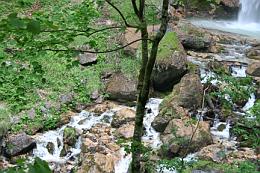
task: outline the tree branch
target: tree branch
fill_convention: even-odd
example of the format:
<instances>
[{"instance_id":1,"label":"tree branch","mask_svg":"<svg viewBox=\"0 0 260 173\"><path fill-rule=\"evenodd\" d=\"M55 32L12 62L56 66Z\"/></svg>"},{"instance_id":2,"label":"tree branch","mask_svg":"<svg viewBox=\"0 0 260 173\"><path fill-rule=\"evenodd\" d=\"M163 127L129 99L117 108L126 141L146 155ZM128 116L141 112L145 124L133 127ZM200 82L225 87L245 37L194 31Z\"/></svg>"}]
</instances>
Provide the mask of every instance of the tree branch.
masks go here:
<instances>
[{"instance_id":1,"label":"tree branch","mask_svg":"<svg viewBox=\"0 0 260 173\"><path fill-rule=\"evenodd\" d=\"M143 19L144 15L145 5L145 0L139 0L139 18L142 19Z\"/></svg>"},{"instance_id":2,"label":"tree branch","mask_svg":"<svg viewBox=\"0 0 260 173\"><path fill-rule=\"evenodd\" d=\"M132 5L135 13L138 17L139 15L139 11L137 7L136 0L130 0L132 1Z\"/></svg>"},{"instance_id":3,"label":"tree branch","mask_svg":"<svg viewBox=\"0 0 260 173\"><path fill-rule=\"evenodd\" d=\"M101 51L92 51L88 50L72 49L54 49L48 48L44 49L40 49L40 51L46 51L61 52L67 52L72 51L84 53L91 53L96 54L109 53L117 51L129 46L130 45L139 41L144 40L142 39L138 39L136 40L131 42L125 45L114 49ZM151 41L150 39L147 40Z\"/></svg>"},{"instance_id":4,"label":"tree branch","mask_svg":"<svg viewBox=\"0 0 260 173\"><path fill-rule=\"evenodd\" d=\"M117 11L123 20L126 26L128 27L135 28L140 28L138 26L130 25L127 21L122 12L112 3L111 2L110 0L104 0Z\"/></svg>"}]
</instances>

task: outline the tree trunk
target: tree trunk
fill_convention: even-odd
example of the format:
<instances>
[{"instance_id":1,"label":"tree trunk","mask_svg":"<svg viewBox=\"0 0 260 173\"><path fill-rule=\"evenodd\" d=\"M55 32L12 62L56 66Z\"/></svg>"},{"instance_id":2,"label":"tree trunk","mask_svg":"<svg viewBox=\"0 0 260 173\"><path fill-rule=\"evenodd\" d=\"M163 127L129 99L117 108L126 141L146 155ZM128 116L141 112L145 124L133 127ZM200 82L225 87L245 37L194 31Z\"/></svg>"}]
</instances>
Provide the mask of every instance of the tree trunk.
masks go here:
<instances>
[{"instance_id":1,"label":"tree trunk","mask_svg":"<svg viewBox=\"0 0 260 173\"><path fill-rule=\"evenodd\" d=\"M137 101L137 106L135 122L135 127L133 139L132 144L132 165L131 169L132 173L140 173L141 171L141 149L142 147L141 138L143 134L143 120L145 113L145 106L148 100L150 84L152 71L154 66L158 50L158 47L161 40L165 34L167 29L168 21L168 12L169 0L163 0L161 26L159 31L152 42L152 48L150 53L150 57L148 59L148 45L142 45L142 58L142 66L140 71L138 84L139 88L139 95ZM144 32L146 31L147 33L147 25L145 31L144 29L141 30L142 34L141 33L142 37L143 41L148 39L143 38L143 36L148 36L148 34ZM144 43L146 42L142 42L142 44Z\"/></svg>"}]
</instances>

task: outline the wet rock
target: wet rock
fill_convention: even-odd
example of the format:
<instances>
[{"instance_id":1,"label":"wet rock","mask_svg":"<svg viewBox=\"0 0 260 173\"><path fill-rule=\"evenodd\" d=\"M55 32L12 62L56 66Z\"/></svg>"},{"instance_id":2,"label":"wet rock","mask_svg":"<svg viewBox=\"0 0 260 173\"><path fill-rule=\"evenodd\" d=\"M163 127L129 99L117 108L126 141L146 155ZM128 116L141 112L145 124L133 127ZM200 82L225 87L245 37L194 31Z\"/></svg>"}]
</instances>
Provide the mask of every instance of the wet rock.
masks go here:
<instances>
[{"instance_id":1,"label":"wet rock","mask_svg":"<svg viewBox=\"0 0 260 173\"><path fill-rule=\"evenodd\" d=\"M211 44L212 44L210 39L206 37L199 37L191 35L186 35L185 38L182 38L181 42L185 49L190 50L200 51L207 50L210 48Z\"/></svg>"},{"instance_id":2,"label":"wet rock","mask_svg":"<svg viewBox=\"0 0 260 173\"><path fill-rule=\"evenodd\" d=\"M256 160L259 158L258 157L254 150L250 148L239 148L241 149L237 150L235 144L228 142L230 141L223 142L222 140L222 142L215 144L210 145L203 148L199 151L197 156L201 159L213 161L220 163L233 163L248 160Z\"/></svg>"},{"instance_id":3,"label":"wet rock","mask_svg":"<svg viewBox=\"0 0 260 173\"><path fill-rule=\"evenodd\" d=\"M137 81L136 79L132 79L128 77L121 73L115 73L110 79L106 87L106 92L109 96L109 99L114 100L121 102L136 101L137 97Z\"/></svg>"},{"instance_id":4,"label":"wet rock","mask_svg":"<svg viewBox=\"0 0 260 173\"><path fill-rule=\"evenodd\" d=\"M66 127L64 130L63 136L63 140L64 144L68 144L70 146L74 146L77 140L79 135L77 133L76 129L71 127Z\"/></svg>"},{"instance_id":5,"label":"wet rock","mask_svg":"<svg viewBox=\"0 0 260 173\"><path fill-rule=\"evenodd\" d=\"M116 158L112 155L106 155L98 153L96 153L94 157L95 161L95 163L97 166L101 171L101 172L106 173L113 173L114 171L115 160L116 162L117 158Z\"/></svg>"},{"instance_id":6,"label":"wet rock","mask_svg":"<svg viewBox=\"0 0 260 173\"><path fill-rule=\"evenodd\" d=\"M58 126L61 126L69 123L72 116L73 116L77 113L70 111L67 112L62 114L61 113L61 118L58 124Z\"/></svg>"},{"instance_id":7,"label":"wet rock","mask_svg":"<svg viewBox=\"0 0 260 173\"><path fill-rule=\"evenodd\" d=\"M249 49L246 53L247 57L254 60L260 60L260 45L254 45L253 47Z\"/></svg>"},{"instance_id":8,"label":"wet rock","mask_svg":"<svg viewBox=\"0 0 260 173\"><path fill-rule=\"evenodd\" d=\"M87 108L88 111L91 112L98 114L101 114L118 106L117 104L110 101L105 101L104 103L96 104L93 106Z\"/></svg>"},{"instance_id":9,"label":"wet rock","mask_svg":"<svg viewBox=\"0 0 260 173\"><path fill-rule=\"evenodd\" d=\"M175 86L171 94L165 98L161 104L160 105L160 109L159 114L152 123L152 125L155 129L156 130L160 132L163 132L167 125L170 120L174 118L180 118L185 116L188 115L188 111L194 109L201 107L202 100L203 94L203 87L201 83L200 78L197 74L186 74L181 80L181 82Z\"/></svg>"},{"instance_id":10,"label":"wet rock","mask_svg":"<svg viewBox=\"0 0 260 173\"><path fill-rule=\"evenodd\" d=\"M113 118L112 123L111 122L112 127L117 128L118 128L122 125L135 120L135 114L136 114L134 110L127 108L123 108L116 112L116 113Z\"/></svg>"},{"instance_id":11,"label":"wet rock","mask_svg":"<svg viewBox=\"0 0 260 173\"><path fill-rule=\"evenodd\" d=\"M29 136L24 133L22 133L15 135L11 135L7 137L6 142L6 144L4 148L4 153L7 157L11 157L28 153L28 152L32 151L32 149L36 147L36 144L34 140Z\"/></svg>"},{"instance_id":12,"label":"wet rock","mask_svg":"<svg viewBox=\"0 0 260 173\"><path fill-rule=\"evenodd\" d=\"M260 77L260 63L258 60L258 62L250 64L247 69L246 71L248 75L258 77Z\"/></svg>"},{"instance_id":13,"label":"wet rock","mask_svg":"<svg viewBox=\"0 0 260 173\"><path fill-rule=\"evenodd\" d=\"M213 72L220 73L230 74L229 70L229 66L228 66L224 63L217 61L210 61L207 65L209 69L213 71Z\"/></svg>"},{"instance_id":14,"label":"wet rock","mask_svg":"<svg viewBox=\"0 0 260 173\"><path fill-rule=\"evenodd\" d=\"M116 130L116 134L117 133L119 137L124 137L122 138L128 139L132 138L134 134L134 123L127 123L129 124L125 124Z\"/></svg>"},{"instance_id":15,"label":"wet rock","mask_svg":"<svg viewBox=\"0 0 260 173\"><path fill-rule=\"evenodd\" d=\"M54 150L54 144L52 142L48 142L47 147L46 147L49 153L52 154L53 154Z\"/></svg>"},{"instance_id":16,"label":"wet rock","mask_svg":"<svg viewBox=\"0 0 260 173\"><path fill-rule=\"evenodd\" d=\"M200 122L196 131L197 132L194 131L196 127L196 122L193 121L189 118L185 119L174 119L170 121L165 130L161 135L161 139L164 145L168 146L167 155L167 156L171 158L175 156L184 156L190 153L191 153L195 152L204 147L212 143L213 141L210 132L210 126L208 122ZM194 134L193 138L191 143L189 143L190 140L193 134Z\"/></svg>"},{"instance_id":17,"label":"wet rock","mask_svg":"<svg viewBox=\"0 0 260 173\"><path fill-rule=\"evenodd\" d=\"M174 32L167 32L160 44L158 53L153 74L152 76L153 88L157 91L168 91L172 89L173 85L179 82L181 78L187 71L187 57L186 53L183 48L183 47Z\"/></svg>"},{"instance_id":18,"label":"wet rock","mask_svg":"<svg viewBox=\"0 0 260 173\"><path fill-rule=\"evenodd\" d=\"M80 54L78 58L79 59L79 63L83 66L88 66L94 64L98 63L97 62L97 56L96 54L88 53L82 53L84 54Z\"/></svg>"}]
</instances>

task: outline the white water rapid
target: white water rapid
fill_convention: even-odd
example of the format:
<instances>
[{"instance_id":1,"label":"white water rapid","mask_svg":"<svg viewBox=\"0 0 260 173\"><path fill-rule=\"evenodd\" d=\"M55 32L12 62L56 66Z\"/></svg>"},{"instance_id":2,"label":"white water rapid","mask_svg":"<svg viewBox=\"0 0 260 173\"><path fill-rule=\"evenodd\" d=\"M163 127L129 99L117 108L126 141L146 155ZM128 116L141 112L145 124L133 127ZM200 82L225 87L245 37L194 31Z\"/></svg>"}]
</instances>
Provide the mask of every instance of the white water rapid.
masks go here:
<instances>
[{"instance_id":1,"label":"white water rapid","mask_svg":"<svg viewBox=\"0 0 260 173\"><path fill-rule=\"evenodd\" d=\"M260 39L260 0L240 0L240 8L238 16L238 18L236 21L232 20L216 20L196 19L190 19L193 24L204 28L221 30L223 31L235 33L245 35L259 39Z\"/></svg>"}]
</instances>

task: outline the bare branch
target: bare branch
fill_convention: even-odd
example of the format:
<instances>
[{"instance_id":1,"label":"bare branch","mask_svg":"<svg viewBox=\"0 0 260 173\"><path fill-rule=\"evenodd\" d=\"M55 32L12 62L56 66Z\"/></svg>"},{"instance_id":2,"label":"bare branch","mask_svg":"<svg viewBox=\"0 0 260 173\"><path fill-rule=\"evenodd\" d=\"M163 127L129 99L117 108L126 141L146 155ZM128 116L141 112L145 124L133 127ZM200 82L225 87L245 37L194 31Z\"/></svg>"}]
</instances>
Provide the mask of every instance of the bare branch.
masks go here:
<instances>
[{"instance_id":1,"label":"bare branch","mask_svg":"<svg viewBox=\"0 0 260 173\"><path fill-rule=\"evenodd\" d=\"M111 2L110 0L104 0L117 11L123 20L126 26L129 27L134 28L138 28L138 26L130 25L127 21L122 12L112 3Z\"/></svg>"},{"instance_id":2,"label":"bare branch","mask_svg":"<svg viewBox=\"0 0 260 173\"><path fill-rule=\"evenodd\" d=\"M139 16L139 11L137 7L136 0L130 0L132 1L132 5L134 9L135 14L138 16Z\"/></svg>"},{"instance_id":3,"label":"bare branch","mask_svg":"<svg viewBox=\"0 0 260 173\"><path fill-rule=\"evenodd\" d=\"M109 53L117 51L125 48L126 47L130 46L130 45L142 40L144 39L138 39L136 40L131 42L125 45L124 46L109 50L99 51L82 50L78 49L54 49L48 48L44 49L40 49L40 51L46 51L61 52L67 52L72 51L84 53L91 53L96 54ZM150 41L153 41L149 39L147 39Z\"/></svg>"}]
</instances>

